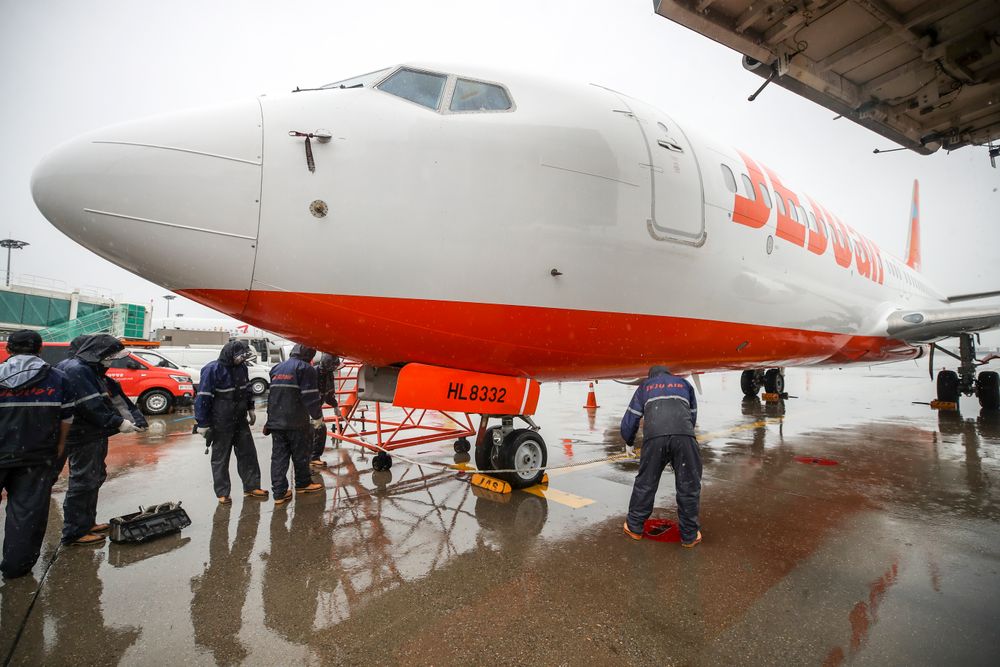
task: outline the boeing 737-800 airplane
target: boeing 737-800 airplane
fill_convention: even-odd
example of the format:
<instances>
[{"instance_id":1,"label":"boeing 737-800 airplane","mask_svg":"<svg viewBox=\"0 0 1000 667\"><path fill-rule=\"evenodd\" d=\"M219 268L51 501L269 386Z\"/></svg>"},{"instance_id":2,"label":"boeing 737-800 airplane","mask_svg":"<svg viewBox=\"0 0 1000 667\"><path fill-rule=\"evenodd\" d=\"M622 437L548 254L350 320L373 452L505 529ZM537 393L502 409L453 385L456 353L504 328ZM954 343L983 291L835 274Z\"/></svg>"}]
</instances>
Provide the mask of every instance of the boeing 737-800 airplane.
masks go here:
<instances>
[{"instance_id":1,"label":"boeing 737-800 airplane","mask_svg":"<svg viewBox=\"0 0 1000 667\"><path fill-rule=\"evenodd\" d=\"M315 89L144 120L95 131L54 150L36 169L31 186L37 206L51 223L85 247L142 277L255 326L386 370L370 393L398 404L500 416L503 425L476 443L480 466L524 469L508 477L517 487L536 482L546 459L544 442L534 429L513 429L513 417L533 414L539 381L637 377L656 362L683 373L742 368L744 392L782 391L784 366L875 362L916 357L934 340L961 337L961 374L945 370L938 378L939 399L976 394L987 409L1000 403L996 372L977 373L972 333L1000 325L1000 308L956 308L922 278L916 185L906 254L897 260L758 158L716 143L650 106L610 89L461 67L407 64Z\"/></svg>"}]
</instances>

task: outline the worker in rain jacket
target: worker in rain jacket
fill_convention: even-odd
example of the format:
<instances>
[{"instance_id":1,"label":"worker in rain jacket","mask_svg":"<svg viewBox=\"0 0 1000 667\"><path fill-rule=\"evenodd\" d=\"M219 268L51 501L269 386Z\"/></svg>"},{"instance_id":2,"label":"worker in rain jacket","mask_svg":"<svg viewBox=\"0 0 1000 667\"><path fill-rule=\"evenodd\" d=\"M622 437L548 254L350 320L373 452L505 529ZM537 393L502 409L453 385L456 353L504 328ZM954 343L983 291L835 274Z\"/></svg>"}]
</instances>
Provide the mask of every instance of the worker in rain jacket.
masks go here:
<instances>
[{"instance_id":1,"label":"worker in rain jacket","mask_svg":"<svg viewBox=\"0 0 1000 667\"><path fill-rule=\"evenodd\" d=\"M312 431L323 426L321 400L317 382L317 371L310 363L317 350L301 345L295 345L289 359L274 366L270 372L271 383L268 405L268 415L264 433L272 435L271 481L274 500L277 506L291 501L292 494L288 486L287 473L290 459L293 465L296 493L309 493L323 490L323 484L311 482L310 459L312 451Z\"/></svg>"},{"instance_id":2,"label":"worker in rain jacket","mask_svg":"<svg viewBox=\"0 0 1000 667\"><path fill-rule=\"evenodd\" d=\"M107 387L109 393L116 408L125 418L130 420L138 429L144 429L148 427L148 423L141 411L135 404L124 392L119 382L110 376L104 375L103 380ZM92 335L81 335L73 339L68 348L68 357L57 364L56 368L63 371L70 360L75 357L80 347ZM55 474L61 472L62 466L61 464Z\"/></svg>"},{"instance_id":3,"label":"worker in rain jacket","mask_svg":"<svg viewBox=\"0 0 1000 667\"><path fill-rule=\"evenodd\" d=\"M48 520L51 490L55 477L51 471L63 451L73 418L75 395L66 376L39 358L42 340L37 332L22 330L10 335L6 344L10 358L0 366L0 488L6 491L6 520L4 528L3 555L0 570L4 578L14 578L28 574L38 559Z\"/></svg>"},{"instance_id":4,"label":"worker in rain jacket","mask_svg":"<svg viewBox=\"0 0 1000 667\"><path fill-rule=\"evenodd\" d=\"M120 341L109 334L96 334L81 341L74 357L58 365L69 380L77 397L73 424L67 437L66 452L69 462L69 483L64 502L64 523L62 539L64 544L83 545L98 545L103 543L109 527L107 523L97 523L96 519L99 490L107 478L106 461L109 436L145 429L145 421L128 399L122 400L118 384L105 375L114 360L124 358L129 354ZM62 467L61 459L57 464L56 476Z\"/></svg>"},{"instance_id":5,"label":"worker in rain jacket","mask_svg":"<svg viewBox=\"0 0 1000 667\"><path fill-rule=\"evenodd\" d=\"M336 372L340 365L339 357L327 353L323 353L317 366L317 383L320 397L323 402L330 407L337 408L336 391L335 387L336 379ZM325 422L313 430L313 444L310 465L314 467L327 467L321 458L325 448L327 436L327 428Z\"/></svg>"},{"instance_id":6,"label":"worker in rain jacket","mask_svg":"<svg viewBox=\"0 0 1000 667\"><path fill-rule=\"evenodd\" d=\"M211 464L215 493L221 505L230 503L231 483L229 468L231 452L236 451L237 470L242 482L245 497L266 501L269 493L261 488L260 466L250 428L256 421L254 400L250 387L247 365L256 357L245 341L232 340L223 347L218 358L202 368L195 404L196 432L201 433L211 447Z\"/></svg>"},{"instance_id":7,"label":"worker in rain jacket","mask_svg":"<svg viewBox=\"0 0 1000 667\"><path fill-rule=\"evenodd\" d=\"M634 484L624 533L633 539L641 539L645 523L652 511L661 475L668 461L674 469L677 507L682 546L692 548L703 540L698 519L701 486L702 464L694 430L697 419L697 402L691 385L683 378L673 375L663 366L653 366L648 373L648 377L636 390L621 422L621 434L626 444L626 453L635 456L633 447L641 419L643 424L643 441L638 472Z\"/></svg>"}]
</instances>

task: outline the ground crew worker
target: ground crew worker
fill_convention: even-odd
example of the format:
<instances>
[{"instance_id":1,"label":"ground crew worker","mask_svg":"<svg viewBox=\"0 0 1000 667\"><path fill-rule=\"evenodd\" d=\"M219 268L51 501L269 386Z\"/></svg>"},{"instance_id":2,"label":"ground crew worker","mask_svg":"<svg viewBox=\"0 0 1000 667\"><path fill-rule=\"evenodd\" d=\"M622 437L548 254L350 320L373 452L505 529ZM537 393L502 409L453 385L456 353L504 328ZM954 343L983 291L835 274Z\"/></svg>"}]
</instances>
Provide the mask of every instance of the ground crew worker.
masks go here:
<instances>
[{"instance_id":1,"label":"ground crew worker","mask_svg":"<svg viewBox=\"0 0 1000 667\"><path fill-rule=\"evenodd\" d=\"M632 539L641 540L645 523L652 511L659 482L668 461L674 469L677 508L682 546L692 548L703 540L698 519L702 472L702 463L694 432L697 416L697 403L693 389L685 379L672 375L664 366L653 366L648 373L648 377L636 390L621 422L621 434L626 443L626 453L634 455L633 446L641 418L643 425L643 444L641 450L639 469L633 487L624 533Z\"/></svg>"},{"instance_id":2,"label":"ground crew worker","mask_svg":"<svg viewBox=\"0 0 1000 667\"><path fill-rule=\"evenodd\" d=\"M129 402L118 397L121 391L116 382L105 376L113 361L128 356L127 351L119 340L109 334L97 334L82 340L74 357L61 363L59 367L68 378L77 397L73 424L67 437L66 456L69 461L69 482L64 501L64 524L62 538L63 544L82 545L101 545L109 528L107 523L97 523L96 518L99 491L107 477L106 462L109 436L145 429L145 420L137 424ZM63 467L60 460L55 476Z\"/></svg>"},{"instance_id":3,"label":"ground crew worker","mask_svg":"<svg viewBox=\"0 0 1000 667\"><path fill-rule=\"evenodd\" d=\"M232 340L223 347L218 358L203 367L195 403L196 432L201 433L211 447L211 464L215 493L220 504L231 503L230 454L235 450L238 473L242 482L245 497L261 500L267 500L268 492L261 488L260 466L250 428L256 421L254 399L250 388L247 364L256 356L245 341Z\"/></svg>"},{"instance_id":4,"label":"ground crew worker","mask_svg":"<svg viewBox=\"0 0 1000 667\"><path fill-rule=\"evenodd\" d=\"M336 409L338 406L335 387L336 381L336 372L340 365L339 357L327 353L323 353L317 366L317 384L321 400L327 405ZM325 448L327 437L326 423L313 430L313 445L310 466L322 468L327 466L321 458Z\"/></svg>"},{"instance_id":5,"label":"ground crew worker","mask_svg":"<svg viewBox=\"0 0 1000 667\"><path fill-rule=\"evenodd\" d=\"M0 571L4 578L15 578L28 574L38 559L48 520L51 489L55 479L52 469L63 452L72 421L75 397L67 377L38 357L42 344L41 336L35 331L21 330L9 335L6 345L10 358L0 366L0 487L6 491L6 518Z\"/></svg>"},{"instance_id":6,"label":"ground crew worker","mask_svg":"<svg viewBox=\"0 0 1000 667\"><path fill-rule=\"evenodd\" d=\"M317 385L317 370L309 363L315 355L315 349L296 344L288 359L272 367L270 374L271 380L265 434L272 434L271 484L274 501L277 506L291 501L292 493L288 486L287 474L290 460L294 466L295 493L310 493L322 490L325 485L312 482L309 462L312 448L312 430L323 426L320 394Z\"/></svg>"},{"instance_id":7,"label":"ground crew worker","mask_svg":"<svg viewBox=\"0 0 1000 667\"><path fill-rule=\"evenodd\" d=\"M103 378L116 410L125 418L130 420L138 429L144 429L148 427L148 423L141 411L124 392L119 382L106 374ZM70 359L74 358L81 345L92 336L88 335L81 335L73 339L68 348L68 357L55 366L62 371ZM64 461L60 461L56 476L61 472Z\"/></svg>"}]
</instances>

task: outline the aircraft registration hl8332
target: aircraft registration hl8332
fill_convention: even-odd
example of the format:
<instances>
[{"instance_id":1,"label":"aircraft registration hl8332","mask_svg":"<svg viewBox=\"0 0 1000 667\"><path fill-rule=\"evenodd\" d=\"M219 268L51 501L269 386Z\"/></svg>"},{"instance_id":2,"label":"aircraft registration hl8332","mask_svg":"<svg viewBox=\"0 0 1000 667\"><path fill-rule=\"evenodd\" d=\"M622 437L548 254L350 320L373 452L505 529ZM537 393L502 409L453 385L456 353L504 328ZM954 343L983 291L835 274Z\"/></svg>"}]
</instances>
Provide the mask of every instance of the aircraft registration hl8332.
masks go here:
<instances>
[{"instance_id":1,"label":"aircraft registration hl8332","mask_svg":"<svg viewBox=\"0 0 1000 667\"><path fill-rule=\"evenodd\" d=\"M978 373L972 334L1000 325L1000 307L956 307L952 302L984 295L945 298L922 279L916 183L905 259L895 259L758 158L714 143L655 108L611 89L473 68L407 64L315 89L157 117L98 130L57 148L36 168L31 185L36 205L53 225L85 247L134 273L236 318L319 349L349 356L383 372L368 375L372 394L405 406L455 410L502 418L491 438L509 461L534 461L531 471L511 479L518 487L533 483L546 447L534 429L513 429L513 417L533 415L540 381L637 377L655 362L682 373L742 368L745 393L782 392L784 366L865 363L917 357L935 341L960 336L961 368L938 376L939 399L976 394L987 408L999 402L996 373ZM526 441L535 458L517 456Z\"/></svg>"}]
</instances>

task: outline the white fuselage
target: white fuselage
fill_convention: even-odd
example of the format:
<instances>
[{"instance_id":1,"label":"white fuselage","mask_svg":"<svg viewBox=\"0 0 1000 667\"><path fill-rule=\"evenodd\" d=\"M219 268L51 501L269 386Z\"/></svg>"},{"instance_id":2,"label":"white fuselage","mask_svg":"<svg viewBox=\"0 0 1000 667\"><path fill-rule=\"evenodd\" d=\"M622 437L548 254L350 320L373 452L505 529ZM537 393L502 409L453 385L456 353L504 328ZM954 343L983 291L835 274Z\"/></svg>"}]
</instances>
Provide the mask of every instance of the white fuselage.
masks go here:
<instances>
[{"instance_id":1,"label":"white fuselage","mask_svg":"<svg viewBox=\"0 0 1000 667\"><path fill-rule=\"evenodd\" d=\"M653 107L601 87L571 85L504 73L413 66L449 75L440 108L434 110L373 87L309 91L107 128L73 141L49 156L32 179L36 203L51 222L80 243L125 268L249 323L325 350L380 364L415 362L548 379L630 376L658 361L689 370L881 360L915 355L916 349L888 337L885 323L890 312L942 303L918 274L837 221L825 207L738 152L703 139ZM457 75L504 86L514 105L507 111L447 112ZM779 220L776 191L798 199L802 209ZM288 132L330 134L330 140L310 139L315 172L307 168L305 139ZM820 217L797 228L791 216L806 218ZM760 208L763 186L772 206ZM728 188L722 164L734 175Z\"/></svg>"}]
</instances>

